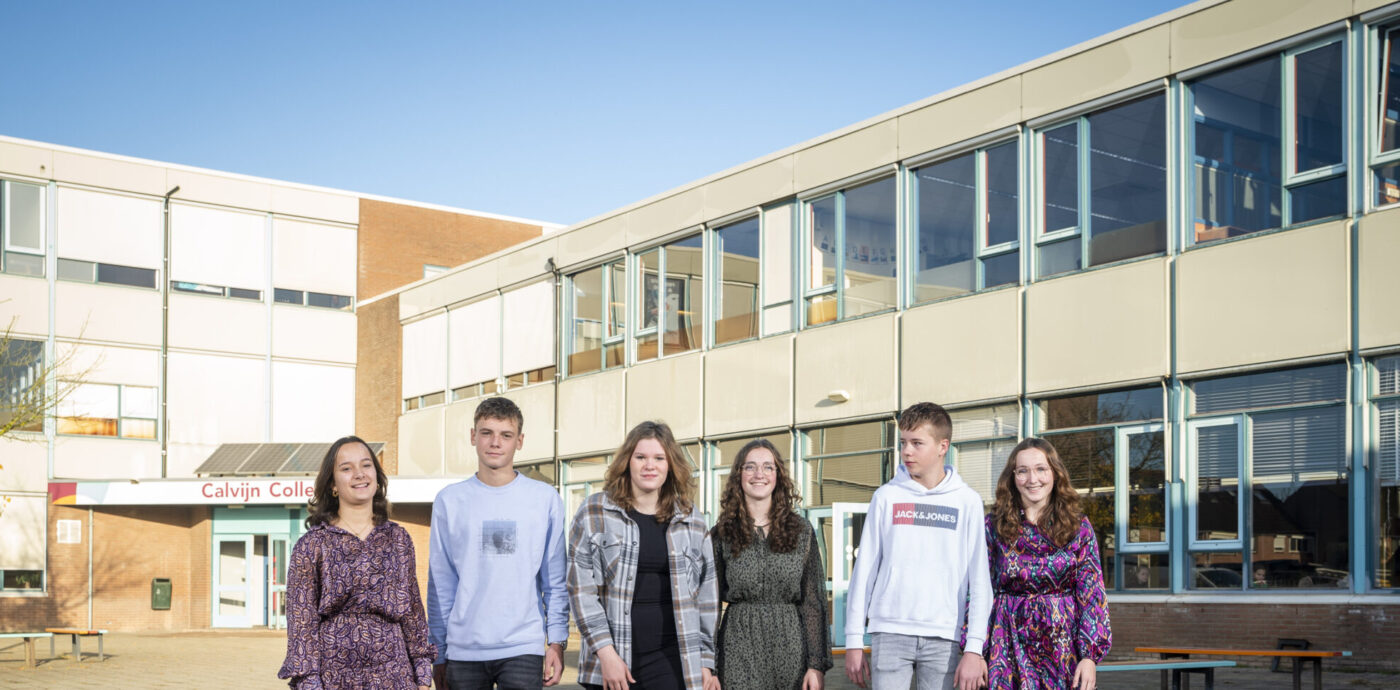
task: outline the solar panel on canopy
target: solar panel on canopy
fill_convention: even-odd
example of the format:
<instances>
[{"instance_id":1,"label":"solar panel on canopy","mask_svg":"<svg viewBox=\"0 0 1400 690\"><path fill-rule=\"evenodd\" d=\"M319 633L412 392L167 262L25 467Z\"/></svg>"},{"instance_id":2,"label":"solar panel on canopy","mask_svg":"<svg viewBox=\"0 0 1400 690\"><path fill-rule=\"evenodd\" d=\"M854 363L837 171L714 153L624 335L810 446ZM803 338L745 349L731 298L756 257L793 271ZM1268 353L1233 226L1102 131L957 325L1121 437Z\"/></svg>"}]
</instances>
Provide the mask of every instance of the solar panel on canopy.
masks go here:
<instances>
[{"instance_id":1,"label":"solar panel on canopy","mask_svg":"<svg viewBox=\"0 0 1400 690\"><path fill-rule=\"evenodd\" d=\"M270 474L278 471L294 454L297 449L304 444L290 443L269 443L267 444L259 444L258 448L238 469L238 474Z\"/></svg>"},{"instance_id":2,"label":"solar panel on canopy","mask_svg":"<svg viewBox=\"0 0 1400 690\"><path fill-rule=\"evenodd\" d=\"M195 474L236 474L243 463L263 444L249 443L231 443L221 445L195 470Z\"/></svg>"},{"instance_id":3,"label":"solar panel on canopy","mask_svg":"<svg viewBox=\"0 0 1400 690\"><path fill-rule=\"evenodd\" d=\"M296 473L314 473L318 471L322 460L332 444L328 443L309 443L300 445L297 449L277 471L279 474Z\"/></svg>"}]
</instances>

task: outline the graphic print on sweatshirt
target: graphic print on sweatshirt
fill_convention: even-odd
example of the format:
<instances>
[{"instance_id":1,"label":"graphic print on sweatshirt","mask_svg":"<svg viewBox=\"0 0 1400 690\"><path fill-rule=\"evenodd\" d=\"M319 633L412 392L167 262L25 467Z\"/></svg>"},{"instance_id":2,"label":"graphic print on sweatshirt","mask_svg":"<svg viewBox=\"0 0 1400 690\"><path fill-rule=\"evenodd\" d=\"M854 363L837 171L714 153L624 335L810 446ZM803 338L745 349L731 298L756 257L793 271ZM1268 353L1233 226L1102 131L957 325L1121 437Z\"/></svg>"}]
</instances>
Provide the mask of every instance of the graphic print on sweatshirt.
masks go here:
<instances>
[{"instance_id":1,"label":"graphic print on sweatshirt","mask_svg":"<svg viewBox=\"0 0 1400 690\"><path fill-rule=\"evenodd\" d=\"M481 543L483 555L490 556L510 556L516 552L517 542L517 522L512 520L487 520L482 523Z\"/></svg>"},{"instance_id":2,"label":"graphic print on sweatshirt","mask_svg":"<svg viewBox=\"0 0 1400 690\"><path fill-rule=\"evenodd\" d=\"M954 531L958 525L959 510L954 507L932 504L910 503L893 503L892 524L896 526L905 525L931 527L937 527Z\"/></svg>"}]
</instances>

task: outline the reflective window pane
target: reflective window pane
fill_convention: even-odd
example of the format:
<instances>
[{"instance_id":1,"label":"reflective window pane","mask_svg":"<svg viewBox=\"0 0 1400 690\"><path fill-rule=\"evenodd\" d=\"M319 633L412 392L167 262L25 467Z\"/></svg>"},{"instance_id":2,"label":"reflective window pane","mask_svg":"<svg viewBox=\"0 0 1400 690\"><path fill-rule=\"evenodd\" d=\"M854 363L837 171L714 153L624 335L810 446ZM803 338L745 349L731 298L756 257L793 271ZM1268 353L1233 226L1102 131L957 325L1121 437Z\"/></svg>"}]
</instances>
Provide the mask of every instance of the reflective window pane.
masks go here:
<instances>
[{"instance_id":1,"label":"reflective window pane","mask_svg":"<svg viewBox=\"0 0 1400 690\"><path fill-rule=\"evenodd\" d=\"M1122 459L1127 463L1128 519L1126 538L1129 543L1153 543L1166 541L1166 486L1165 439L1162 430L1126 435L1126 457Z\"/></svg>"},{"instance_id":2,"label":"reflective window pane","mask_svg":"<svg viewBox=\"0 0 1400 690\"><path fill-rule=\"evenodd\" d=\"M1379 120L1379 137L1381 151L1388 151L1400 147L1400 80L1400 29L1391 29L1383 34L1384 38L1382 43L1378 72L1380 76L1379 101L1380 105Z\"/></svg>"},{"instance_id":3,"label":"reflective window pane","mask_svg":"<svg viewBox=\"0 0 1400 690\"><path fill-rule=\"evenodd\" d=\"M983 259L983 288L990 288L1010 284L1018 284L1020 280L1020 254L1017 249L1006 253Z\"/></svg>"},{"instance_id":4,"label":"reflective window pane","mask_svg":"<svg viewBox=\"0 0 1400 690\"><path fill-rule=\"evenodd\" d=\"M44 232L42 220L43 188L36 185L5 181L4 186L7 193L5 200L5 241L8 248L29 250L40 253L44 252Z\"/></svg>"},{"instance_id":5,"label":"reflective window pane","mask_svg":"<svg viewBox=\"0 0 1400 690\"><path fill-rule=\"evenodd\" d=\"M1067 228L1077 227L1079 223L1078 183L1079 163L1078 126L1077 122L1044 132L1041 139L1043 168L1042 173L1042 232L1048 233Z\"/></svg>"},{"instance_id":6,"label":"reflective window pane","mask_svg":"<svg viewBox=\"0 0 1400 690\"><path fill-rule=\"evenodd\" d=\"M1167 210L1165 96L1159 94L1088 116L1090 149L1089 170L1090 190L1089 265L1097 265L1165 251Z\"/></svg>"},{"instance_id":7,"label":"reflective window pane","mask_svg":"<svg viewBox=\"0 0 1400 690\"><path fill-rule=\"evenodd\" d=\"M1056 429L1140 421L1152 421L1162 419L1164 412L1163 392L1158 386L1135 389L1067 396L1047 400L1042 403L1044 418L1043 429Z\"/></svg>"},{"instance_id":8,"label":"reflective window pane","mask_svg":"<svg viewBox=\"0 0 1400 690\"><path fill-rule=\"evenodd\" d=\"M342 310L348 310L351 306L352 299L348 296L322 293L312 292L307 292L307 304L311 306Z\"/></svg>"},{"instance_id":9,"label":"reflective window pane","mask_svg":"<svg viewBox=\"0 0 1400 690\"><path fill-rule=\"evenodd\" d=\"M716 234L719 245L720 268L719 285L719 312L715 324L715 343L720 344L758 337L759 291L759 246L760 220L756 217L720 229Z\"/></svg>"},{"instance_id":10,"label":"reflective window pane","mask_svg":"<svg viewBox=\"0 0 1400 690\"><path fill-rule=\"evenodd\" d=\"M1279 227L1281 223L1281 141L1280 58L1272 57L1222 71L1200 79L1192 87L1195 115L1196 216L1195 221L1195 241L1202 242Z\"/></svg>"},{"instance_id":11,"label":"reflective window pane","mask_svg":"<svg viewBox=\"0 0 1400 690\"><path fill-rule=\"evenodd\" d=\"M288 304L300 305L304 304L306 294L302 291L279 288L274 288L274 302Z\"/></svg>"},{"instance_id":12,"label":"reflective window pane","mask_svg":"<svg viewBox=\"0 0 1400 690\"><path fill-rule=\"evenodd\" d=\"M1400 202L1400 164L1391 164L1376 167L1374 177L1375 196L1373 202L1376 206L1380 206Z\"/></svg>"},{"instance_id":13,"label":"reflective window pane","mask_svg":"<svg viewBox=\"0 0 1400 690\"><path fill-rule=\"evenodd\" d=\"M843 304L843 317L848 318L895 308L897 292L898 236L896 224L896 178L889 177L850 189L845 192Z\"/></svg>"},{"instance_id":14,"label":"reflective window pane","mask_svg":"<svg viewBox=\"0 0 1400 690\"><path fill-rule=\"evenodd\" d=\"M975 156L970 154L920 168L915 171L918 193L918 246L916 260L916 302L924 302L975 290L976 270L975 262L976 215Z\"/></svg>"},{"instance_id":15,"label":"reflective window pane","mask_svg":"<svg viewBox=\"0 0 1400 690\"><path fill-rule=\"evenodd\" d=\"M807 319L807 325L814 325L831 322L837 320L837 305L835 292L813 297L808 300Z\"/></svg>"},{"instance_id":16,"label":"reflective window pane","mask_svg":"<svg viewBox=\"0 0 1400 690\"><path fill-rule=\"evenodd\" d=\"M602 365L601 348L603 336L601 317L603 310L602 277L604 268L598 267L573 275L570 281L572 289L572 341L570 346L569 373L575 374L598 370Z\"/></svg>"},{"instance_id":17,"label":"reflective window pane","mask_svg":"<svg viewBox=\"0 0 1400 690\"><path fill-rule=\"evenodd\" d=\"M1338 41L1297 55L1294 59L1295 82L1294 86L1295 108L1295 172L1301 172L1339 164L1343 161L1343 60L1342 43Z\"/></svg>"},{"instance_id":18,"label":"reflective window pane","mask_svg":"<svg viewBox=\"0 0 1400 690\"><path fill-rule=\"evenodd\" d=\"M1046 435L1046 439L1052 443L1064 463L1074 487L1081 495L1081 507L1094 527L1099 543L1106 586L1112 589L1116 586L1114 582L1116 545L1115 481L1115 432L1110 429Z\"/></svg>"},{"instance_id":19,"label":"reflective window pane","mask_svg":"<svg viewBox=\"0 0 1400 690\"><path fill-rule=\"evenodd\" d=\"M1290 188L1290 217L1292 223L1300 223L1332 217L1339 217L1345 214L1347 205L1346 194L1346 176L1336 177Z\"/></svg>"},{"instance_id":20,"label":"reflective window pane","mask_svg":"<svg viewBox=\"0 0 1400 690\"><path fill-rule=\"evenodd\" d=\"M984 199L986 211L986 231L985 246L992 246L1017 241L1019 234L1018 209L1019 205L1018 166L1018 147L1014 141L988 149L985 154L984 173L985 192Z\"/></svg>"},{"instance_id":21,"label":"reflective window pane","mask_svg":"<svg viewBox=\"0 0 1400 690\"><path fill-rule=\"evenodd\" d=\"M1242 554L1238 552L1193 553L1191 582L1188 586L1192 589L1205 590L1241 590L1244 583Z\"/></svg>"},{"instance_id":22,"label":"reflective window pane","mask_svg":"<svg viewBox=\"0 0 1400 690\"><path fill-rule=\"evenodd\" d=\"M45 275L45 256L13 252L5 252L4 257L4 272L15 275L41 277Z\"/></svg>"},{"instance_id":23,"label":"reflective window pane","mask_svg":"<svg viewBox=\"0 0 1400 690\"><path fill-rule=\"evenodd\" d=\"M1340 405L1327 408L1285 411L1254 415L1252 435L1252 550L1253 586L1338 589L1349 587L1349 520L1335 518L1348 512L1348 495L1344 410Z\"/></svg>"},{"instance_id":24,"label":"reflective window pane","mask_svg":"<svg viewBox=\"0 0 1400 690\"><path fill-rule=\"evenodd\" d=\"M154 269L120 266L98 263L97 268L97 282L153 289L157 287L156 273Z\"/></svg>"},{"instance_id":25,"label":"reflective window pane","mask_svg":"<svg viewBox=\"0 0 1400 690\"><path fill-rule=\"evenodd\" d=\"M616 262L604 268L604 276L608 281L606 293L607 303L604 309L607 327L606 334L608 338L620 337L625 333L626 313L626 265L621 262Z\"/></svg>"},{"instance_id":26,"label":"reflective window pane","mask_svg":"<svg viewBox=\"0 0 1400 690\"><path fill-rule=\"evenodd\" d=\"M684 352L701 347L703 340L704 324L703 301L704 288L702 236L697 235L669 244L664 248L666 264L666 280L663 286L666 314L662 336L665 354Z\"/></svg>"},{"instance_id":27,"label":"reflective window pane","mask_svg":"<svg viewBox=\"0 0 1400 690\"><path fill-rule=\"evenodd\" d=\"M1147 590L1166 589L1170 587L1170 555L1164 554L1139 554L1125 555L1123 559L1123 567L1122 588L1126 590Z\"/></svg>"},{"instance_id":28,"label":"reflective window pane","mask_svg":"<svg viewBox=\"0 0 1400 690\"><path fill-rule=\"evenodd\" d=\"M95 265L91 262L59 258L57 263L58 279L83 282L93 282L95 278Z\"/></svg>"},{"instance_id":29,"label":"reflective window pane","mask_svg":"<svg viewBox=\"0 0 1400 690\"><path fill-rule=\"evenodd\" d=\"M1206 413L1342 400L1346 389L1345 366L1335 363L1294 369L1257 372L1200 381L1191 384L1195 413Z\"/></svg>"},{"instance_id":30,"label":"reflective window pane","mask_svg":"<svg viewBox=\"0 0 1400 690\"><path fill-rule=\"evenodd\" d=\"M1376 402L1376 487L1375 502L1377 513L1375 527L1377 539L1372 551L1374 567L1371 574L1376 587L1400 588L1400 397ZM1392 362L1400 363L1400 358L1394 358Z\"/></svg>"},{"instance_id":31,"label":"reflective window pane","mask_svg":"<svg viewBox=\"0 0 1400 690\"><path fill-rule=\"evenodd\" d=\"M836 214L837 200L834 195L809 203L811 238L808 288L818 288L835 284L836 256L838 238Z\"/></svg>"},{"instance_id":32,"label":"reflective window pane","mask_svg":"<svg viewBox=\"0 0 1400 690\"><path fill-rule=\"evenodd\" d=\"M1041 245L1038 252L1037 273L1038 277L1043 278L1080 269L1082 264L1080 237L1075 236L1068 239L1057 241L1053 243Z\"/></svg>"},{"instance_id":33,"label":"reflective window pane","mask_svg":"<svg viewBox=\"0 0 1400 690\"><path fill-rule=\"evenodd\" d=\"M1197 487L1196 524L1196 540L1231 540L1239 538L1239 427L1233 424L1198 427L1195 431L1195 444L1192 449L1196 464Z\"/></svg>"}]
</instances>

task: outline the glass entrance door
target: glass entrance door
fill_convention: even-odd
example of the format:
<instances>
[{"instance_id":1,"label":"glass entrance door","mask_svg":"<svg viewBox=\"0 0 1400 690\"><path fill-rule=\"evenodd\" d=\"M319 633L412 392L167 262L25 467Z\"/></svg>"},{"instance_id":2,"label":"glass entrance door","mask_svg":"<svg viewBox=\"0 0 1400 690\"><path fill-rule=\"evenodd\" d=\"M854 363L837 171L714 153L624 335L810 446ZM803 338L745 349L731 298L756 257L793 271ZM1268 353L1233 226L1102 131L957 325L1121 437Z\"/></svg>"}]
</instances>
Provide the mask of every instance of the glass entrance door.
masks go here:
<instances>
[{"instance_id":1,"label":"glass entrance door","mask_svg":"<svg viewBox=\"0 0 1400 690\"><path fill-rule=\"evenodd\" d=\"M846 600L851 575L860 544L860 540L868 507L866 503L844 503L838 502L831 505L830 522L831 544L829 565L831 580L832 628L831 635L835 648L845 647ZM864 644L869 644L868 634Z\"/></svg>"},{"instance_id":2,"label":"glass entrance door","mask_svg":"<svg viewBox=\"0 0 1400 690\"><path fill-rule=\"evenodd\" d=\"M253 539L251 535L243 536L216 536L214 540L213 561L213 600L212 623L213 627L251 628L249 587L251 558L253 551Z\"/></svg>"},{"instance_id":3,"label":"glass entrance door","mask_svg":"<svg viewBox=\"0 0 1400 690\"><path fill-rule=\"evenodd\" d=\"M269 559L267 564L268 572L266 580L269 584L268 600L269 604L267 617L269 628L286 628L286 580L288 567L289 541L288 537L272 535L270 539Z\"/></svg>"}]
</instances>

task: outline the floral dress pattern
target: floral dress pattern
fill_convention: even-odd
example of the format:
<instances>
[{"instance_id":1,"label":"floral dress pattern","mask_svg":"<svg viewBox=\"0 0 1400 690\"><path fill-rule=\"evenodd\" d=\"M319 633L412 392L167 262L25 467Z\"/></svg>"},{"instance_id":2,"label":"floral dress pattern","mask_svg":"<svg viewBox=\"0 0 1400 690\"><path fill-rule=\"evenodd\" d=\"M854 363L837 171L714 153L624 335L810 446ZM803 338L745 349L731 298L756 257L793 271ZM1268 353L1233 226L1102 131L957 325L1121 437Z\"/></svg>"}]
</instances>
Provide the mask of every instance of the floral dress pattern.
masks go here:
<instances>
[{"instance_id":1,"label":"floral dress pattern","mask_svg":"<svg viewBox=\"0 0 1400 690\"><path fill-rule=\"evenodd\" d=\"M415 550L406 529L388 520L372 529L363 541L343 529L325 524L314 526L297 541L290 558L287 585L288 652L277 677L288 680L293 690L409 690L431 685L436 648L431 644L416 574Z\"/></svg>"},{"instance_id":2,"label":"floral dress pattern","mask_svg":"<svg viewBox=\"0 0 1400 690\"><path fill-rule=\"evenodd\" d=\"M1004 543L995 530L994 515L986 516L986 535L995 595L988 639L988 678L990 690L1032 690L1070 687L1077 664L1085 658L1100 663L1110 650L1112 638L1098 546L1093 528L1087 517L1082 518L1078 533L1065 547L1057 547L1034 524L1023 521L1019 537L1011 544Z\"/></svg>"}]
</instances>

